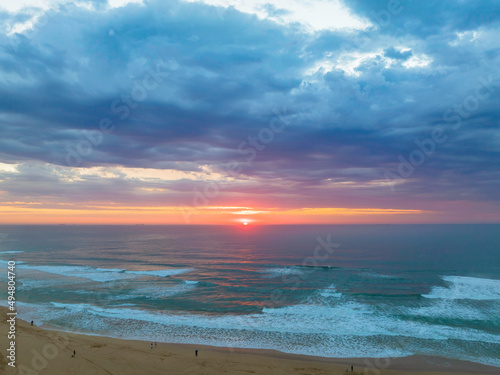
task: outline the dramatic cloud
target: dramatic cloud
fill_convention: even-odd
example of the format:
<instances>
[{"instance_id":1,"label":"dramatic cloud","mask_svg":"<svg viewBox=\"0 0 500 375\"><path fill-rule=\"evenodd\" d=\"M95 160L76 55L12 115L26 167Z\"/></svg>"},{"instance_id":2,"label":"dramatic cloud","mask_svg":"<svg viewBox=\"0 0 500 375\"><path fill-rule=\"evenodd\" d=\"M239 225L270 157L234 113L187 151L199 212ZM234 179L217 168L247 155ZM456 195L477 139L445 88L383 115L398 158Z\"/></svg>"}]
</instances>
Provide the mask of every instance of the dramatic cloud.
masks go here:
<instances>
[{"instance_id":1,"label":"dramatic cloud","mask_svg":"<svg viewBox=\"0 0 500 375\"><path fill-rule=\"evenodd\" d=\"M400 1L240 1L236 0L162 1L78 1L0 3L0 198L0 206L32 210L35 205L45 209L131 206L140 207L246 207L248 216L279 210L295 215L323 215L322 223L339 211L306 211L313 209L356 209L359 216L378 213L361 209L404 210L416 221L494 221L500 220L499 123L500 86L499 3L495 1L468 2L457 0L434 2Z\"/></svg>"}]
</instances>

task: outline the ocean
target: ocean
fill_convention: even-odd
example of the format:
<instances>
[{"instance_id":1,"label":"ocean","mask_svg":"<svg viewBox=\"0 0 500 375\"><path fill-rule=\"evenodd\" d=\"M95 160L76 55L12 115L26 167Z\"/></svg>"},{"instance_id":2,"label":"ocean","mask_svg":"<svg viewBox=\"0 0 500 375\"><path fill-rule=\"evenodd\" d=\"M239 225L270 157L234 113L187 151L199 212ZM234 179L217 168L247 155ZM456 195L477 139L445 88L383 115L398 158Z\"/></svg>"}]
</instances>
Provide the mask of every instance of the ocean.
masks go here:
<instances>
[{"instance_id":1,"label":"ocean","mask_svg":"<svg viewBox=\"0 0 500 375\"><path fill-rule=\"evenodd\" d=\"M500 225L407 225L233 226L0 226L1 304L7 306L7 261L16 261L17 305L20 318L47 326L68 331L122 338L162 342L204 344L224 347L231 351L235 348L275 349L283 352L328 357L397 357L415 354L461 359L500 367Z\"/></svg>"}]
</instances>

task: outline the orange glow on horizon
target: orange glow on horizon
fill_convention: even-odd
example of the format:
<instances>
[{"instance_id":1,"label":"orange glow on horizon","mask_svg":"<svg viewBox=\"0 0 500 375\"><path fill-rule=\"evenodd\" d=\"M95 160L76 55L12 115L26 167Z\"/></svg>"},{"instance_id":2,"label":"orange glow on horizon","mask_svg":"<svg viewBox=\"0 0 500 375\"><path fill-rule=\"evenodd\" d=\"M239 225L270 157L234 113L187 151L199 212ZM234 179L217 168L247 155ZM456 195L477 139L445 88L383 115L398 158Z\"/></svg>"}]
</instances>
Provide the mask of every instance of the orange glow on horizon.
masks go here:
<instances>
[{"instance_id":1,"label":"orange glow on horizon","mask_svg":"<svg viewBox=\"0 0 500 375\"><path fill-rule=\"evenodd\" d=\"M242 218L238 218L241 214L241 207L178 207L174 206L164 207L143 207L108 205L100 203L81 207L62 205L56 208L39 205L4 205L0 206L0 224L148 224L152 225L171 224L215 224L219 225L239 223L244 226L251 224L332 224L383 223L424 222L433 216L433 212L418 210L374 208L295 208L291 209L273 208L252 208L244 207L246 215Z\"/></svg>"}]
</instances>

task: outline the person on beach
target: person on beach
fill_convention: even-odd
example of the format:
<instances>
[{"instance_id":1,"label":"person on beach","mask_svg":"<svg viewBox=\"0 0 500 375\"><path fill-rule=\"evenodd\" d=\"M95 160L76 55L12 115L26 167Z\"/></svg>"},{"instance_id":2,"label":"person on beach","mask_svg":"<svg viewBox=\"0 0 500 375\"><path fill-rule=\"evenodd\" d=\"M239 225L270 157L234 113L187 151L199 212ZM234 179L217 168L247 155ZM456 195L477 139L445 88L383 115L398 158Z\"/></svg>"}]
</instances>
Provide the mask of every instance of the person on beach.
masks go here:
<instances>
[{"instance_id":1,"label":"person on beach","mask_svg":"<svg viewBox=\"0 0 500 375\"><path fill-rule=\"evenodd\" d=\"M32 327L34 323L34 322L32 319L31 324Z\"/></svg>"},{"instance_id":2,"label":"person on beach","mask_svg":"<svg viewBox=\"0 0 500 375\"><path fill-rule=\"evenodd\" d=\"M153 348L153 343L151 343L151 351Z\"/></svg>"},{"instance_id":3,"label":"person on beach","mask_svg":"<svg viewBox=\"0 0 500 375\"><path fill-rule=\"evenodd\" d=\"M198 350L195 350L195 356L198 356Z\"/></svg>"},{"instance_id":4,"label":"person on beach","mask_svg":"<svg viewBox=\"0 0 500 375\"><path fill-rule=\"evenodd\" d=\"M351 365L351 372L353 372L353 365Z\"/></svg>"},{"instance_id":5,"label":"person on beach","mask_svg":"<svg viewBox=\"0 0 500 375\"><path fill-rule=\"evenodd\" d=\"M71 357L75 357L76 355L76 350L73 351L73 356Z\"/></svg>"}]
</instances>

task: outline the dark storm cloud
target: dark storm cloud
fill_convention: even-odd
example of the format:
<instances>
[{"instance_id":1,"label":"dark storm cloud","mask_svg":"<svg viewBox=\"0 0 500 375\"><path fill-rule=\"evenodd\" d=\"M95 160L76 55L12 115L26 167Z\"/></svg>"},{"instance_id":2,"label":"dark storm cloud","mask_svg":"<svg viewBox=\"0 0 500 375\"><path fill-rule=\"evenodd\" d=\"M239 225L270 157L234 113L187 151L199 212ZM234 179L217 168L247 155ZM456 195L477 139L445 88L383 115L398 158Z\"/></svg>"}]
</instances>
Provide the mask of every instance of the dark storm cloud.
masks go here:
<instances>
[{"instance_id":1,"label":"dark storm cloud","mask_svg":"<svg viewBox=\"0 0 500 375\"><path fill-rule=\"evenodd\" d=\"M227 194L251 194L267 196L280 187L309 203L324 206L377 198L382 206L412 196L428 200L437 199L498 200L499 183L498 166L500 146L497 115L500 96L500 50L498 43L500 4L494 1L467 2L458 0L437 2L402 1L396 13L388 13L388 1L355 1L346 3L355 13L372 21L373 26L362 32L324 31L308 34L295 25L284 26L228 8L222 19L215 8L197 3L160 1L108 10L101 5L94 11L67 5L52 13L49 21L28 36L0 36L0 133L0 159L7 163L35 160L65 167L68 162L68 147L73 150L97 130L103 117L111 119L115 128L87 155L82 156L79 167L115 165L197 171L203 164L223 172L228 161L244 162L241 178L253 178L261 182L227 188ZM117 200L139 199L136 190L139 183L117 179L74 182L70 187L59 179L38 185L31 172L23 171L26 180L5 179L2 190L27 195L44 195L43 185L69 201L77 196L84 201L107 200L109 191L121 191L112 195ZM447 139L408 177L397 175L401 157L408 161L418 142L429 138L436 127L442 128ZM252 163L245 163L251 147L247 137L258 137L260 130L269 126L276 110L284 114L289 125L258 153ZM162 81L135 107L125 104L152 70L160 73ZM350 182L362 186L385 178L387 170L401 180L394 194L385 186L335 188L335 197L327 187L336 182ZM187 180L167 183L169 190L178 192L161 198L173 204L203 182ZM491 83L480 92L486 99L477 99L477 108L460 116L461 127L454 129L455 120L446 122L442 115L457 116L460 107L475 108L475 102L466 102L483 80ZM13 23L27 18L18 13Z\"/></svg>"}]
</instances>

